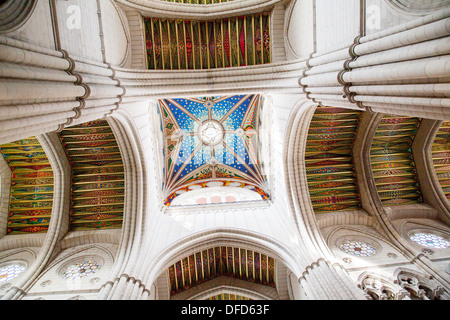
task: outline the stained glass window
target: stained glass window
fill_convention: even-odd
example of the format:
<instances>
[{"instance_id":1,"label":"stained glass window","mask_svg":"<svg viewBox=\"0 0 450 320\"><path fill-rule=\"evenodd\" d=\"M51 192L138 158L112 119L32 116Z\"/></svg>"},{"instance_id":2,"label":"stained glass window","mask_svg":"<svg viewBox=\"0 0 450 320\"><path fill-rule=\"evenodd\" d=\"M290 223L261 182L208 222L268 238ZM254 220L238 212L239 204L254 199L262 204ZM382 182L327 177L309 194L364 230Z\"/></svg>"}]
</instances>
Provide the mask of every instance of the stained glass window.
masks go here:
<instances>
[{"instance_id":1,"label":"stained glass window","mask_svg":"<svg viewBox=\"0 0 450 320\"><path fill-rule=\"evenodd\" d=\"M423 246L439 249L443 249L447 248L450 244L450 242L446 240L442 237L434 234L420 233L414 233L414 234L410 236L410 239L415 242Z\"/></svg>"},{"instance_id":2,"label":"stained glass window","mask_svg":"<svg viewBox=\"0 0 450 320\"><path fill-rule=\"evenodd\" d=\"M0 269L0 283L8 281L16 277L26 269L23 265L15 264L10 264L12 265L5 266L1 268Z\"/></svg>"},{"instance_id":3,"label":"stained glass window","mask_svg":"<svg viewBox=\"0 0 450 320\"><path fill-rule=\"evenodd\" d=\"M73 264L67 267L64 273L63 274L63 278L66 279L79 279L87 277L97 272L101 267L97 262L91 260L87 260L80 263Z\"/></svg>"},{"instance_id":4,"label":"stained glass window","mask_svg":"<svg viewBox=\"0 0 450 320\"><path fill-rule=\"evenodd\" d=\"M371 244L364 242L360 241L348 240L346 241L340 245L340 249L347 253L355 256L366 257L372 256L376 254L376 250Z\"/></svg>"}]
</instances>

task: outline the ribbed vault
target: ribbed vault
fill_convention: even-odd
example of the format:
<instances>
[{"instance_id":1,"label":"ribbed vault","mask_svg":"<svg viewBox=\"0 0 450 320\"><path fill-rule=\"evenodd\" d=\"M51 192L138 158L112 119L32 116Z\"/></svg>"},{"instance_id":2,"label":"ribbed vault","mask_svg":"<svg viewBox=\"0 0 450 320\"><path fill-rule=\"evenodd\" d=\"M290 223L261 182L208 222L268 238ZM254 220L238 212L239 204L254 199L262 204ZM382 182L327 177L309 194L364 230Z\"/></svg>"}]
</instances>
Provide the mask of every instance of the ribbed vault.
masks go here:
<instances>
[{"instance_id":1,"label":"ribbed vault","mask_svg":"<svg viewBox=\"0 0 450 320\"><path fill-rule=\"evenodd\" d=\"M237 187L249 189L259 194L261 199L268 199L266 180L261 165L259 139L259 127L262 99L261 95L238 95L233 96L181 99L165 99L159 101L159 108L164 136L165 178L164 186L165 204L170 205L174 198L184 193L199 189L210 187Z\"/></svg>"}]
</instances>

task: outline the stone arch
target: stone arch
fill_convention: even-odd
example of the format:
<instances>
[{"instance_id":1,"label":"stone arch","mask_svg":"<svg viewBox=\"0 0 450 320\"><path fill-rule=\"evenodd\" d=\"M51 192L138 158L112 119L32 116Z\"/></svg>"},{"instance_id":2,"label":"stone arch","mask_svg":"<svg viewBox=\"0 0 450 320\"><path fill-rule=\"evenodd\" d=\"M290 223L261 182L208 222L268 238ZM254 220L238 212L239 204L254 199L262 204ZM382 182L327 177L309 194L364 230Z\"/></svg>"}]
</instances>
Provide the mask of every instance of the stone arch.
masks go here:
<instances>
[{"instance_id":1,"label":"stone arch","mask_svg":"<svg viewBox=\"0 0 450 320\"><path fill-rule=\"evenodd\" d=\"M9 0L0 5L0 33L3 34L10 33L16 31L21 28L26 24L30 17L33 13L38 1L34 0Z\"/></svg>"},{"instance_id":2,"label":"stone arch","mask_svg":"<svg viewBox=\"0 0 450 320\"><path fill-rule=\"evenodd\" d=\"M394 275L396 282L400 286L405 290L409 292L411 299L430 300L434 300L447 299L449 298L448 294L442 286L430 276L427 275L419 271L405 268L399 268L394 271Z\"/></svg>"},{"instance_id":3,"label":"stone arch","mask_svg":"<svg viewBox=\"0 0 450 320\"><path fill-rule=\"evenodd\" d=\"M27 294L38 295L43 297L54 294L63 296L67 290L74 291L89 289L92 292L99 291L103 283L107 281L116 259L115 257L117 246L106 243L98 243L96 244L76 244L60 252L46 267L33 282L33 286L27 291ZM70 278L65 274L73 265L78 264L82 265L87 262L91 263L95 268L83 278L81 273L79 278ZM58 284L56 287L54 283Z\"/></svg>"},{"instance_id":4,"label":"stone arch","mask_svg":"<svg viewBox=\"0 0 450 320\"><path fill-rule=\"evenodd\" d=\"M156 283L157 291L156 296L169 298L167 286L169 285L167 273L168 268L178 261L184 258L201 251L216 247L227 247L245 249L261 253L275 259L275 282L279 297L285 299L289 297L287 290L287 270L293 272L298 278L299 272L296 260L298 259L292 251L274 239L266 238L252 232L240 230L222 229L209 229L178 241L169 247L152 260L157 261L152 268L149 268L150 272L145 276L144 281L148 283L152 279L157 278ZM217 282L221 286L230 286L231 282ZM272 291L271 298L276 296ZM197 292L194 294L201 294ZM238 285L233 287L239 287Z\"/></svg>"},{"instance_id":5,"label":"stone arch","mask_svg":"<svg viewBox=\"0 0 450 320\"><path fill-rule=\"evenodd\" d=\"M156 16L161 16L182 19L195 19L199 20L206 19L213 19L221 17L225 17L241 15L253 13L269 9L282 1L283 0L235 0L222 3L217 3L213 5L193 5L176 3L167 1L153 0L145 2L133 0L117 0L118 3L130 9L134 9L138 11L143 15Z\"/></svg>"},{"instance_id":6,"label":"stone arch","mask_svg":"<svg viewBox=\"0 0 450 320\"><path fill-rule=\"evenodd\" d=\"M407 291L400 286L396 284L393 280L381 275L364 272L358 277L358 285L370 299L377 300L401 300L405 299L409 300Z\"/></svg>"}]
</instances>

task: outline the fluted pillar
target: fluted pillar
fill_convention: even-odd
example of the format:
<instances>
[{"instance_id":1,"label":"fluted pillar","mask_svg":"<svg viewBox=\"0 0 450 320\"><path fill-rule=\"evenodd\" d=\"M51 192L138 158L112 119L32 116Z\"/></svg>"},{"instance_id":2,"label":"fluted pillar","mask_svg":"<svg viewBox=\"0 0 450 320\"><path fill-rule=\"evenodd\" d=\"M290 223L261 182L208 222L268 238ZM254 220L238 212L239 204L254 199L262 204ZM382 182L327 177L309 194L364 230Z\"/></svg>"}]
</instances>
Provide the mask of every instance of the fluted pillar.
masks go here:
<instances>
[{"instance_id":1,"label":"fluted pillar","mask_svg":"<svg viewBox=\"0 0 450 320\"><path fill-rule=\"evenodd\" d=\"M1 36L0 41L0 95L3 99L0 103L0 143L4 143L35 135L57 130L71 119L76 116L76 110L80 105L79 98L86 96L87 88L77 83L77 77L69 73L73 66L65 53L28 44L24 42Z\"/></svg>"},{"instance_id":2,"label":"fluted pillar","mask_svg":"<svg viewBox=\"0 0 450 320\"><path fill-rule=\"evenodd\" d=\"M359 289L352 281L349 277L345 276L345 272L342 267L332 265L330 262L320 259L306 268L299 280L304 296L309 300L365 300L366 298L362 290Z\"/></svg>"},{"instance_id":3,"label":"fluted pillar","mask_svg":"<svg viewBox=\"0 0 450 320\"><path fill-rule=\"evenodd\" d=\"M299 81L308 97L319 104L353 109L370 110L374 112L387 113L440 120L450 120L450 84L447 79L450 72L450 9L445 9L427 16L369 36L357 37L351 47L322 55L316 53L307 61L308 67Z\"/></svg>"},{"instance_id":4,"label":"fluted pillar","mask_svg":"<svg viewBox=\"0 0 450 320\"><path fill-rule=\"evenodd\" d=\"M291 61L293 62L275 63L255 66L209 70L171 70L167 71L126 69L116 68L116 77L127 90L122 98L123 102L130 102L171 97L189 97L208 94L215 95L237 93L272 93L276 92L291 93L301 93L301 89L298 87L297 80L306 66L304 61Z\"/></svg>"},{"instance_id":5,"label":"fluted pillar","mask_svg":"<svg viewBox=\"0 0 450 320\"><path fill-rule=\"evenodd\" d=\"M73 125L104 117L117 110L125 89L115 77L115 72L111 65L91 61L81 58L74 57L64 50L52 50L2 36L0 36L0 95L2 99L0 103L0 144L25 138L34 135L63 130L66 126Z\"/></svg>"},{"instance_id":6,"label":"fluted pillar","mask_svg":"<svg viewBox=\"0 0 450 320\"><path fill-rule=\"evenodd\" d=\"M348 299L362 300L366 299L362 291L358 289L356 285L345 270L335 259L321 234L311 202L306 179L305 153L310 121L313 116L317 106L304 98L293 110L290 115L290 120L287 125L285 154L286 170L285 174L290 206L293 213L294 221L301 238L299 248L305 258L303 276L298 279L301 286L302 295L306 295L308 299L330 300L341 299Z\"/></svg>"}]
</instances>

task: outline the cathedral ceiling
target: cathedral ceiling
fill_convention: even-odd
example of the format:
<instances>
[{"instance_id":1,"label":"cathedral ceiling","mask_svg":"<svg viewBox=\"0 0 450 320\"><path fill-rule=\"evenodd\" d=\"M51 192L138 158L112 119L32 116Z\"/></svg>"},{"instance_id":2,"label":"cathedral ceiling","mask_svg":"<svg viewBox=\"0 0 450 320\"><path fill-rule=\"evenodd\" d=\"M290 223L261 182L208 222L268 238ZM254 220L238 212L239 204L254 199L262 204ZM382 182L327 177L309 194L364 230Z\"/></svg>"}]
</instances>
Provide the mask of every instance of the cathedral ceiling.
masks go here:
<instances>
[{"instance_id":1,"label":"cathedral ceiling","mask_svg":"<svg viewBox=\"0 0 450 320\"><path fill-rule=\"evenodd\" d=\"M361 114L360 111L330 107L318 107L311 121L308 135L305 160L307 177L310 196L315 213L358 208L360 207L360 200L352 154L352 148Z\"/></svg>"},{"instance_id":2,"label":"cathedral ceiling","mask_svg":"<svg viewBox=\"0 0 450 320\"><path fill-rule=\"evenodd\" d=\"M264 64L271 62L270 20L270 12L249 15L208 21L166 19L162 18L144 18L147 54L147 64L149 69L181 70L190 69L210 69Z\"/></svg>"},{"instance_id":3,"label":"cathedral ceiling","mask_svg":"<svg viewBox=\"0 0 450 320\"><path fill-rule=\"evenodd\" d=\"M421 194L411 147L422 119L385 114L378 126L372 143L370 155L373 174L378 193L383 204L388 206L421 202Z\"/></svg>"},{"instance_id":4,"label":"cathedral ceiling","mask_svg":"<svg viewBox=\"0 0 450 320\"><path fill-rule=\"evenodd\" d=\"M176 3L193 4L212 4L223 3L232 1L234 0L162 0L164 1Z\"/></svg>"},{"instance_id":5,"label":"cathedral ceiling","mask_svg":"<svg viewBox=\"0 0 450 320\"><path fill-rule=\"evenodd\" d=\"M251 282L275 287L275 260L268 256L258 252L240 248L221 246L223 247L216 247L201 251L184 258L169 267L168 272L170 287L170 293L173 295L189 289L197 285L221 276L227 276Z\"/></svg>"},{"instance_id":6,"label":"cathedral ceiling","mask_svg":"<svg viewBox=\"0 0 450 320\"><path fill-rule=\"evenodd\" d=\"M266 180L261 168L259 144L259 120L262 97L258 95L235 95L237 96L212 97L201 99L165 99L159 101L160 112L164 134L165 164L165 180L164 184L165 204L169 205L176 196L182 193L201 188L226 186L247 188L259 193L262 199L267 199Z\"/></svg>"},{"instance_id":7,"label":"cathedral ceiling","mask_svg":"<svg viewBox=\"0 0 450 320\"><path fill-rule=\"evenodd\" d=\"M124 206L124 169L119 149L113 132L105 120L97 120L64 129L59 135L72 169L70 218L70 230L90 230L104 228L121 228Z\"/></svg>"},{"instance_id":8,"label":"cathedral ceiling","mask_svg":"<svg viewBox=\"0 0 450 320\"><path fill-rule=\"evenodd\" d=\"M48 159L39 141L34 137L28 138L1 145L0 150L4 158L12 171L10 195L9 212L7 234L16 234L42 232L47 232L51 216L53 201L53 172Z\"/></svg>"},{"instance_id":9,"label":"cathedral ceiling","mask_svg":"<svg viewBox=\"0 0 450 320\"><path fill-rule=\"evenodd\" d=\"M434 167L440 183L447 198L450 200L450 122L445 120L442 124L436 136L434 143L432 147L432 155Z\"/></svg>"}]
</instances>

